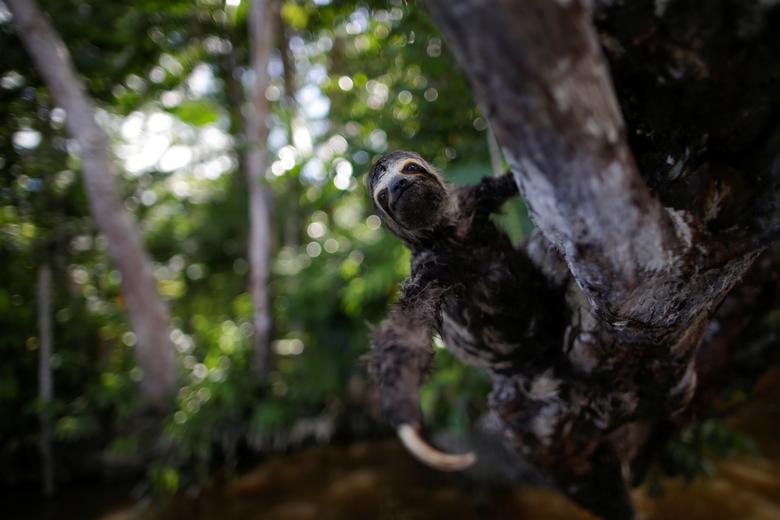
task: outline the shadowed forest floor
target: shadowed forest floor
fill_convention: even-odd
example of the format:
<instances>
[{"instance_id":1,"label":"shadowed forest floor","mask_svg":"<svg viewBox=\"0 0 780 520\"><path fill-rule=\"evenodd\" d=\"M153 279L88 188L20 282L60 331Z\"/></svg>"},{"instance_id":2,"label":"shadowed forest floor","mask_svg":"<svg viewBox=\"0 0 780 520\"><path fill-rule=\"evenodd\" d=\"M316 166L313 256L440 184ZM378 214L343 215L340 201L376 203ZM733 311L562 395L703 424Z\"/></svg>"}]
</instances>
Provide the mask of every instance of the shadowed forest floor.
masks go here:
<instances>
[{"instance_id":1,"label":"shadowed forest floor","mask_svg":"<svg viewBox=\"0 0 780 520\"><path fill-rule=\"evenodd\" d=\"M226 520L277 519L281 520L377 518L382 519L510 519L588 519L592 517L552 490L529 487L491 491L475 489L458 476L429 470L412 459L394 439L339 446L312 448L270 460L229 483L219 486L195 498L178 495L162 510L139 512L132 500L105 496L101 487L80 491L40 507L25 517L42 519L57 518L92 518L102 520L156 519ZM757 385L757 398L738 411L729 422L750 434L761 450L762 458L742 456L722 459L716 463L714 477L700 476L691 482L681 477L662 479L660 496L651 497L646 486L635 493L639 519L654 519L776 519L780 517L780 373L776 372ZM89 497L97 503L87 507Z\"/></svg>"}]
</instances>

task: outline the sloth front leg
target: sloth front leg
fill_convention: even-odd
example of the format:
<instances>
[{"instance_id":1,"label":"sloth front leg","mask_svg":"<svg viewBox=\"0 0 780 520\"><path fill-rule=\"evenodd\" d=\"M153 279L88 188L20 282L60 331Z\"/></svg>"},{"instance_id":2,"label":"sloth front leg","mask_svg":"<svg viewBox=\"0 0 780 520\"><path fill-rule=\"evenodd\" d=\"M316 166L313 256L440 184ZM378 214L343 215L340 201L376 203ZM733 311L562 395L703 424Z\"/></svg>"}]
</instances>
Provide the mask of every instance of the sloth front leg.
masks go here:
<instances>
[{"instance_id":1,"label":"sloth front leg","mask_svg":"<svg viewBox=\"0 0 780 520\"><path fill-rule=\"evenodd\" d=\"M509 171L499 176L491 177L484 177L476 184L467 188L465 193L461 202L465 212L485 216L491 213L498 211L503 204L509 199L518 195L519 193L518 187L514 179L513 174Z\"/></svg>"},{"instance_id":2,"label":"sloth front leg","mask_svg":"<svg viewBox=\"0 0 780 520\"><path fill-rule=\"evenodd\" d=\"M406 448L423 463L442 471L454 471L464 469L475 462L474 454L454 455L442 453L428 445L420 435L422 416L420 409L420 389L432 366L434 355L432 345L432 330L436 301L431 293L407 291L374 336L369 362L371 374L380 386L382 409L385 416L395 428Z\"/></svg>"},{"instance_id":3,"label":"sloth front leg","mask_svg":"<svg viewBox=\"0 0 780 520\"><path fill-rule=\"evenodd\" d=\"M422 421L419 403L419 394L420 388L431 369L434 355L431 343L431 324L410 312L398 306L381 325L374 337L370 362L370 368L373 376L380 386L383 413L395 428L402 424L407 424L419 428Z\"/></svg>"}]
</instances>

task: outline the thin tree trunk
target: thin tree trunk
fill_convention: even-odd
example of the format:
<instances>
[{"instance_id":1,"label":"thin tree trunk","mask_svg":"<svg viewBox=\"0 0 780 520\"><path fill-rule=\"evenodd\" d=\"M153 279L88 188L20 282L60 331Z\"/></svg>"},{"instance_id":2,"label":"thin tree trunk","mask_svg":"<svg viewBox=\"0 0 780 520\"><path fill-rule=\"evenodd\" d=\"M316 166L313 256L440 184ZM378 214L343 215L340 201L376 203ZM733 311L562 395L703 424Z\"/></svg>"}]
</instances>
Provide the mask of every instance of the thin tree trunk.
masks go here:
<instances>
[{"instance_id":1,"label":"thin tree trunk","mask_svg":"<svg viewBox=\"0 0 780 520\"><path fill-rule=\"evenodd\" d=\"M47 262L39 268L37 299L39 346L39 372L38 376L40 409L39 413L40 427L39 447L41 459L42 485L43 493L47 496L53 495L55 491L54 474L54 462L52 444L52 420L50 407L53 396L53 377L51 363L53 337L51 313L51 270Z\"/></svg>"},{"instance_id":2,"label":"thin tree trunk","mask_svg":"<svg viewBox=\"0 0 780 520\"><path fill-rule=\"evenodd\" d=\"M246 116L246 151L245 162L250 208L249 252L250 272L250 289L254 306L253 314L254 340L251 366L254 373L261 378L265 378L269 370L271 357L270 352L271 317L269 284L271 247L270 195L263 185L268 161L267 147L269 107L265 94L270 78L267 70L274 39L274 27L279 4L278 0L253 0L248 17L248 26L250 37L250 63L255 76L250 93L251 99Z\"/></svg>"},{"instance_id":3,"label":"thin tree trunk","mask_svg":"<svg viewBox=\"0 0 780 520\"><path fill-rule=\"evenodd\" d=\"M297 111L297 102L295 96L296 75L295 66L295 61L289 46L289 35L283 19L280 14L277 21L279 34L280 47L283 69L283 83L284 87L282 97L283 107L286 112L287 137L288 143L292 145L294 140L294 123ZM288 173L285 189L287 199L291 202L286 209L284 228L284 245L290 247L294 247L300 244L301 222L301 207L298 200L300 193L300 186L299 177Z\"/></svg>"},{"instance_id":4,"label":"thin tree trunk","mask_svg":"<svg viewBox=\"0 0 780 520\"><path fill-rule=\"evenodd\" d=\"M116 169L111 158L107 136L95 120L95 109L73 67L68 50L34 0L7 0L6 4L12 13L19 35L58 104L67 112L67 128L79 145L85 186L92 216L98 228L106 238L109 254L122 276L123 293L127 303L131 326L138 338L134 350L136 361L145 374L140 386L146 403L159 410L167 409L176 388L176 371L173 347L169 339L169 312L157 290L150 262L143 249L137 226L123 205L116 180Z\"/></svg>"}]
</instances>

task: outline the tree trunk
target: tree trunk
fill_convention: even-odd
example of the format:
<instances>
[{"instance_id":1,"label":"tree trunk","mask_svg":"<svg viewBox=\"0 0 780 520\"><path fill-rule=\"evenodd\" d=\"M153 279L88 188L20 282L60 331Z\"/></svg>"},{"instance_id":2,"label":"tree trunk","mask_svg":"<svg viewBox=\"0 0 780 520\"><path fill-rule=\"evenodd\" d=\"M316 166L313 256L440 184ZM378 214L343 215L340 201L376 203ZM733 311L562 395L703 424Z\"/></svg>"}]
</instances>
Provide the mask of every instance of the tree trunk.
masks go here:
<instances>
[{"instance_id":1,"label":"tree trunk","mask_svg":"<svg viewBox=\"0 0 780 520\"><path fill-rule=\"evenodd\" d=\"M52 444L52 428L51 403L53 396L53 377L51 363L53 337L51 309L51 268L45 263L39 269L37 299L39 350L39 402L40 407L39 416L41 432L40 431L39 445L41 460L42 488L44 495L49 496L53 495L55 491L54 472L54 462Z\"/></svg>"},{"instance_id":2,"label":"tree trunk","mask_svg":"<svg viewBox=\"0 0 780 520\"><path fill-rule=\"evenodd\" d=\"M271 245L270 205L270 195L264 186L268 160L267 148L269 105L265 95L269 82L268 65L274 39L274 25L279 7L279 0L253 0L249 11L250 59L254 77L251 92L251 104L247 107L246 122L246 155L244 161L248 186L250 211L249 250L250 274L250 289L254 306L253 314L254 338L252 361L252 369L259 378L266 378L270 364L270 352L271 318L269 286Z\"/></svg>"},{"instance_id":3,"label":"tree trunk","mask_svg":"<svg viewBox=\"0 0 780 520\"><path fill-rule=\"evenodd\" d=\"M769 71L771 63L755 66L773 44L758 37L727 47L718 38L733 44L727 30L744 31L738 22L719 33L697 18L701 10L679 7L687 2L669 2L666 13L650 0L633 3L596 2L602 34L596 33L589 1L579 0L501 0L488 6L480 0L426 0L430 12L470 80L476 98L510 164L538 231L527 244L527 252L547 276L543 283L565 287L568 326L562 331L545 331L545 338L556 338L543 359L516 374L495 377L490 403L518 448L553 476L562 490L603 517L624 518L633 515L627 486L642 477L648 452L661 426L681 420L697 388L696 354L717 306L748 270L768 240L777 234L777 200L780 105L773 100L772 85L759 71ZM723 64L733 67L747 56L752 60L739 89L725 89L718 79L735 77ZM654 83L671 69L681 82L674 89ZM708 15L726 13L733 2L724 0L708 4ZM608 49L619 78L617 95L601 43ZM631 148L641 151L643 170L638 167ZM700 116L715 106L722 110L717 116ZM636 68L648 76L640 84ZM735 137L742 124L750 130ZM763 52L750 56L750 45ZM749 104L761 99L760 110ZM630 119L627 129L621 107Z\"/></svg>"},{"instance_id":4,"label":"tree trunk","mask_svg":"<svg viewBox=\"0 0 780 520\"><path fill-rule=\"evenodd\" d=\"M106 238L109 254L121 274L123 294L127 303L131 326L138 338L134 349L135 359L145 375L140 385L146 402L155 409L163 410L168 407L176 389L176 370L173 346L169 339L169 318L168 309L158 293L150 262L143 249L138 230L130 214L124 209L116 181L116 170L111 157L107 136L95 120L95 109L74 69L66 46L33 0L6 0L23 42L57 103L67 112L67 129L79 145L85 186L92 216L98 228Z\"/></svg>"},{"instance_id":5,"label":"tree trunk","mask_svg":"<svg viewBox=\"0 0 780 520\"><path fill-rule=\"evenodd\" d=\"M289 30L286 26L280 12L277 20L279 35L279 43L283 72L283 83L282 104L286 117L285 123L287 127L287 140L290 145L294 145L294 127L298 108L295 96L296 92L296 66L294 57L289 46ZM300 237L302 226L301 213L303 209L299 201L301 188L299 177L288 172L285 190L288 203L285 215L284 232L284 246L296 248L300 243Z\"/></svg>"}]
</instances>

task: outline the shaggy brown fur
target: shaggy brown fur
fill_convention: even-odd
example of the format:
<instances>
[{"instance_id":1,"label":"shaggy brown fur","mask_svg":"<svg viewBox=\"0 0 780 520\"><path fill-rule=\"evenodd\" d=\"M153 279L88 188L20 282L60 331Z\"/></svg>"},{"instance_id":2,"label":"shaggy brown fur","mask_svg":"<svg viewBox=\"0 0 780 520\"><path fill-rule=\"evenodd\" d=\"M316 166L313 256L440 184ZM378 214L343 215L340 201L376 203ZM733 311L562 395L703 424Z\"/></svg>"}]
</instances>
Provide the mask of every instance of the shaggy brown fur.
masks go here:
<instances>
[{"instance_id":1,"label":"shaggy brown fur","mask_svg":"<svg viewBox=\"0 0 780 520\"><path fill-rule=\"evenodd\" d=\"M497 229L490 217L509 198L517 195L518 189L510 173L497 177L485 177L476 185L456 188L447 183L435 169L416 153L397 151L381 157L368 173L368 187L374 207L390 230L405 242L412 252L410 276L402 284L400 300L374 334L370 363L371 372L381 387L383 411L394 426L403 423L420 426L419 389L431 367L433 358L432 333L438 332L451 352L463 362L487 369L500 381L502 374L515 374L534 365L556 341L547 337L550 331L563 329L553 324L564 317L548 310L558 308L552 289L543 284L544 279L522 251L514 248L506 235ZM545 315L538 309L548 309Z\"/></svg>"}]
</instances>

